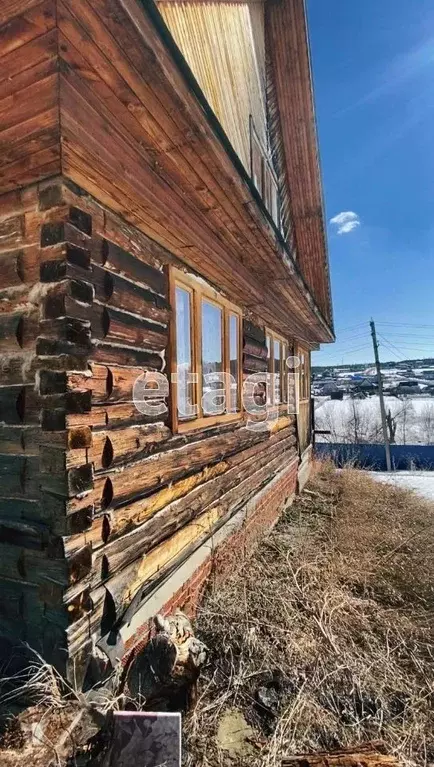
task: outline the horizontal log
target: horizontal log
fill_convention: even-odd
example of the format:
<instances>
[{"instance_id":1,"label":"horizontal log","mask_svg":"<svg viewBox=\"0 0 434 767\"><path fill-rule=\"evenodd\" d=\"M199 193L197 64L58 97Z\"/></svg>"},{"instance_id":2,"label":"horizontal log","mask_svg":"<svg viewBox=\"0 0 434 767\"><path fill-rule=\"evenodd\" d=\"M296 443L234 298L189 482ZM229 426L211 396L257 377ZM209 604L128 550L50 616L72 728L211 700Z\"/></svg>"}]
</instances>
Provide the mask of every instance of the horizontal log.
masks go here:
<instances>
[{"instance_id":1,"label":"horizontal log","mask_svg":"<svg viewBox=\"0 0 434 767\"><path fill-rule=\"evenodd\" d=\"M62 282L54 284L47 292L43 304L44 319L50 319L67 316L81 318L90 320L89 311L88 307L92 304L94 293L94 289L90 282L82 280L66 280Z\"/></svg>"},{"instance_id":2,"label":"horizontal log","mask_svg":"<svg viewBox=\"0 0 434 767\"><path fill-rule=\"evenodd\" d=\"M243 349L243 354L248 356L255 357L266 360L268 355L268 350L266 345L258 342L253 339L244 338Z\"/></svg>"},{"instance_id":3,"label":"horizontal log","mask_svg":"<svg viewBox=\"0 0 434 767\"><path fill-rule=\"evenodd\" d=\"M240 489L231 490L195 520L184 527L151 551L106 580L105 586L111 595L118 620L125 608L140 589L146 588L146 593L150 592L157 582L169 571L176 570L176 568L190 552L192 547L197 547L207 540L215 529L236 513L260 488L270 474L269 467L264 467L241 483ZM103 575L107 576L109 564L103 559L101 565ZM273 471L279 471L279 458L274 465ZM91 576L96 577L94 567Z\"/></svg>"},{"instance_id":4,"label":"horizontal log","mask_svg":"<svg viewBox=\"0 0 434 767\"><path fill-rule=\"evenodd\" d=\"M195 488L204 484L227 471L228 465L227 461L222 461L177 481L145 498L134 501L104 515L104 525L100 525L101 536L98 542L100 546L113 540L131 531L161 510L178 499L188 495ZM95 526L99 523L99 517L94 520Z\"/></svg>"},{"instance_id":5,"label":"horizontal log","mask_svg":"<svg viewBox=\"0 0 434 767\"><path fill-rule=\"evenodd\" d=\"M63 393L58 393L54 392L50 389L50 385L53 380L52 371L40 370L40 388L42 403L44 409L42 413L42 426L48 430L48 424L50 420L56 418L55 410L62 410L66 413L88 413L91 409L91 392L85 389L81 390L75 390ZM54 414L50 417L50 411Z\"/></svg>"},{"instance_id":6,"label":"horizontal log","mask_svg":"<svg viewBox=\"0 0 434 767\"><path fill-rule=\"evenodd\" d=\"M125 402L132 403L134 386L137 380L146 372L146 368L136 367L125 367L113 365L99 365L91 362L90 367L90 376L85 376L77 374L71 374L68 378L67 385L68 389L79 388L89 388L92 392L92 403L96 404L104 402L110 403L121 402Z\"/></svg>"},{"instance_id":7,"label":"horizontal log","mask_svg":"<svg viewBox=\"0 0 434 767\"><path fill-rule=\"evenodd\" d=\"M0 454L0 496L4 498L13 497L19 498L24 497L33 498L37 498L40 492L39 479L39 460L37 456L24 456L18 455Z\"/></svg>"},{"instance_id":8,"label":"horizontal log","mask_svg":"<svg viewBox=\"0 0 434 767\"><path fill-rule=\"evenodd\" d=\"M247 320L243 320L243 335L245 339L253 340L263 346L266 345L266 335L264 329L256 326L251 322Z\"/></svg>"},{"instance_id":9,"label":"horizontal log","mask_svg":"<svg viewBox=\"0 0 434 767\"><path fill-rule=\"evenodd\" d=\"M288 459L288 452L294 456L295 437L289 437L260 454L229 469L223 474L194 489L183 498L175 501L167 506L150 519L125 535L102 547L93 557L94 568L98 571L103 559L110 573L124 567L136 558L145 554L201 513L212 504L217 503L221 505L223 499L227 499L229 504L238 498L243 503L247 501L246 489L243 483L254 475L256 479L253 485L255 489L258 485L256 480L270 479L275 471L280 469ZM265 466L265 471L258 473ZM110 531L110 521L107 526Z\"/></svg>"},{"instance_id":10,"label":"horizontal log","mask_svg":"<svg viewBox=\"0 0 434 767\"><path fill-rule=\"evenodd\" d=\"M40 269L40 281L44 283L49 283L62 281L67 279L88 282L91 274L90 270L86 265L85 259L79 258L77 254L81 254L81 250L77 248L72 249L69 245L61 246L61 250L56 252L56 258L52 257L48 260L41 262ZM76 260L80 263L76 263L64 257L66 249L70 256L74 253L77 257ZM50 253L51 257L54 254Z\"/></svg>"},{"instance_id":11,"label":"horizontal log","mask_svg":"<svg viewBox=\"0 0 434 767\"><path fill-rule=\"evenodd\" d=\"M15 454L38 455L41 430L38 426L22 426L0 425L0 454Z\"/></svg>"},{"instance_id":12,"label":"horizontal log","mask_svg":"<svg viewBox=\"0 0 434 767\"><path fill-rule=\"evenodd\" d=\"M98 305L94 305L92 309L92 337L99 339L105 339L106 341L153 351L161 351L166 348L168 341L168 330L167 326L155 323L112 308Z\"/></svg>"},{"instance_id":13,"label":"horizontal log","mask_svg":"<svg viewBox=\"0 0 434 767\"><path fill-rule=\"evenodd\" d=\"M95 471L107 469L138 458L154 450L173 435L169 428L162 423L145 425L134 425L126 428L107 431L94 432L92 438L92 445L88 452L88 460L93 463Z\"/></svg>"},{"instance_id":14,"label":"horizontal log","mask_svg":"<svg viewBox=\"0 0 434 767\"><path fill-rule=\"evenodd\" d=\"M0 518L0 539L1 543L42 551L47 548L50 540L50 531L46 524L36 521L32 521L13 518L8 519Z\"/></svg>"},{"instance_id":15,"label":"horizontal log","mask_svg":"<svg viewBox=\"0 0 434 767\"><path fill-rule=\"evenodd\" d=\"M91 541L94 550L109 542L134 529L141 524L174 501L187 495L190 491L225 472L229 466L225 461L204 469L200 472L173 483L148 497L138 501L134 501L116 510L94 517L89 531L81 534L72 536L64 541L65 549L65 557L71 552Z\"/></svg>"},{"instance_id":16,"label":"horizontal log","mask_svg":"<svg viewBox=\"0 0 434 767\"><path fill-rule=\"evenodd\" d=\"M75 495L80 495L93 488L93 473L91 464L85 464L82 466L72 468L66 471L63 471L57 475L49 472L40 475L41 489L69 498Z\"/></svg>"},{"instance_id":17,"label":"horizontal log","mask_svg":"<svg viewBox=\"0 0 434 767\"><path fill-rule=\"evenodd\" d=\"M18 498L0 498L0 518L14 519L21 520L26 520L32 522L43 522L49 526L51 519L51 512L47 510L41 502L41 499Z\"/></svg>"},{"instance_id":18,"label":"horizontal log","mask_svg":"<svg viewBox=\"0 0 434 767\"><path fill-rule=\"evenodd\" d=\"M153 455L146 459L126 466L109 477L99 477L95 479L95 492L101 491L101 499L109 492L113 499L113 505L118 506L127 501L134 495L148 493L153 489L180 478L187 473L192 473L212 463L222 460L225 456L249 446L264 439L264 435L253 432L245 428L240 428L234 432L203 439L199 439L191 444L187 444L161 454Z\"/></svg>"},{"instance_id":19,"label":"horizontal log","mask_svg":"<svg viewBox=\"0 0 434 767\"><path fill-rule=\"evenodd\" d=\"M254 357L243 353L243 372L249 373L253 373L262 372L266 373L268 369L268 362L266 358L262 358Z\"/></svg>"},{"instance_id":20,"label":"horizontal log","mask_svg":"<svg viewBox=\"0 0 434 767\"><path fill-rule=\"evenodd\" d=\"M25 283L29 284L33 284L39 280L39 251L37 247L32 246L21 249L0 253L0 284L4 287L18 285Z\"/></svg>"},{"instance_id":21,"label":"horizontal log","mask_svg":"<svg viewBox=\"0 0 434 767\"><path fill-rule=\"evenodd\" d=\"M55 559L48 557L46 551L39 551L24 548L7 543L0 542L0 577L36 584L47 585L56 584L64 588L72 587L90 574L92 564L90 547L81 549L68 559Z\"/></svg>"},{"instance_id":22,"label":"horizontal log","mask_svg":"<svg viewBox=\"0 0 434 767\"><path fill-rule=\"evenodd\" d=\"M387 748L384 741L374 740L355 745L332 750L292 755L282 759L282 767L326 767L357 767L362 764L366 767L398 767L399 761L395 755L387 754Z\"/></svg>"},{"instance_id":23,"label":"horizontal log","mask_svg":"<svg viewBox=\"0 0 434 767\"><path fill-rule=\"evenodd\" d=\"M37 312L29 314L20 313L12 314L4 314L0 315L0 349L2 353L15 351L20 349L26 349L36 340L39 330L39 316Z\"/></svg>"},{"instance_id":24,"label":"horizontal log","mask_svg":"<svg viewBox=\"0 0 434 767\"><path fill-rule=\"evenodd\" d=\"M28 314L35 308L34 293L30 293L28 286L24 285L16 285L0 289L0 315L7 314L16 314L14 313Z\"/></svg>"},{"instance_id":25,"label":"horizontal log","mask_svg":"<svg viewBox=\"0 0 434 767\"><path fill-rule=\"evenodd\" d=\"M68 317L62 317L54 319L41 320L39 328L41 337L45 339L54 339L62 341L67 341L81 347L90 347L91 336L90 331L90 322L78 318Z\"/></svg>"},{"instance_id":26,"label":"horizontal log","mask_svg":"<svg viewBox=\"0 0 434 767\"><path fill-rule=\"evenodd\" d=\"M90 426L82 426L72 427L68 429L54 432L40 431L40 444L43 446L48 445L52 447L61 448L65 451L72 450L77 450L81 448L89 448L92 443L92 431Z\"/></svg>"},{"instance_id":27,"label":"horizontal log","mask_svg":"<svg viewBox=\"0 0 434 767\"><path fill-rule=\"evenodd\" d=\"M131 502L140 501L143 496L148 496L151 491L163 488L166 484L175 482L223 460L233 464L258 453L260 449L265 449L271 439L283 439L286 435L285 429L276 437L270 437L268 432L253 432L243 428L235 431L216 432L212 435L197 441L197 434L178 435L164 443L160 452L134 464L126 465L124 469L112 474L110 471L95 477L94 489L91 494L92 501L95 505L95 511L117 508Z\"/></svg>"},{"instance_id":28,"label":"horizontal log","mask_svg":"<svg viewBox=\"0 0 434 767\"><path fill-rule=\"evenodd\" d=\"M41 405L40 399L32 385L23 386L18 384L17 386L4 386L0 387L0 422L13 425L18 424L35 424L39 422L40 409Z\"/></svg>"},{"instance_id":29,"label":"horizontal log","mask_svg":"<svg viewBox=\"0 0 434 767\"><path fill-rule=\"evenodd\" d=\"M90 342L83 344L79 344L72 341L62 339L39 337L36 342L36 354L41 357L58 357L61 355L67 355L71 357L81 358L82 363L79 367L83 366L89 354L90 346Z\"/></svg>"},{"instance_id":30,"label":"horizontal log","mask_svg":"<svg viewBox=\"0 0 434 767\"><path fill-rule=\"evenodd\" d=\"M212 530L219 521L219 509L215 508L210 511L206 512L193 522L187 525L173 536L155 549L148 555L139 558L135 562L109 578L106 566L102 562L102 573L98 573L99 577L103 576L105 586L111 597L114 622L120 618L122 613L139 590L146 584L150 586L163 562L170 563L174 566L182 553L187 551L191 544L198 545L209 537ZM97 588L97 574L93 569L92 576Z\"/></svg>"},{"instance_id":31,"label":"horizontal log","mask_svg":"<svg viewBox=\"0 0 434 767\"><path fill-rule=\"evenodd\" d=\"M96 516L92 523L92 530L82 538L78 537L68 542L67 547L73 550L91 540L94 546L107 542L111 536L116 537L131 528L137 526L165 506L175 500L182 497L199 485L204 483L239 463L263 452L263 443L258 443L252 447L228 457L225 461L207 467L201 471L183 478L156 492L149 496L135 500L113 511L109 511L105 516ZM100 490L89 491L84 500L70 499L66 501L66 513L72 514L84 505L92 502L99 509L101 505L101 497ZM270 438L267 445L271 446L290 436L294 437L294 427L292 427ZM103 506L109 506L113 499L111 495L103 497ZM179 438L175 438L172 444L179 444ZM63 505L60 513L65 513ZM190 434L190 441L195 438ZM185 435L181 440L187 440Z\"/></svg>"},{"instance_id":32,"label":"horizontal log","mask_svg":"<svg viewBox=\"0 0 434 767\"><path fill-rule=\"evenodd\" d=\"M120 402L124 401L132 404L134 384L146 371L138 366L133 368L95 364L91 363L86 371L79 373L68 373L64 371L41 371L40 379L41 393L46 394L80 390L87 390L91 392L92 404Z\"/></svg>"},{"instance_id":33,"label":"horizontal log","mask_svg":"<svg viewBox=\"0 0 434 767\"><path fill-rule=\"evenodd\" d=\"M93 427L113 427L126 426L131 423L152 423L159 422L163 420L161 416L148 416L137 411L136 405L129 403L123 403L119 404L113 404L106 406L93 406L90 412L83 414L66 414L64 410L60 411L56 420L56 424L55 429L60 430L86 425ZM163 421L167 423L167 419Z\"/></svg>"},{"instance_id":34,"label":"horizontal log","mask_svg":"<svg viewBox=\"0 0 434 767\"><path fill-rule=\"evenodd\" d=\"M5 248L13 248L22 242L24 234L24 216L18 215L0 221L0 247Z\"/></svg>"},{"instance_id":35,"label":"horizontal log","mask_svg":"<svg viewBox=\"0 0 434 767\"><path fill-rule=\"evenodd\" d=\"M35 611L43 612L43 604L39 603L37 586L2 578L0 581L0 586L2 597L0 609L0 627L4 619L11 621L22 622L24 619L34 615Z\"/></svg>"},{"instance_id":36,"label":"horizontal log","mask_svg":"<svg viewBox=\"0 0 434 767\"><path fill-rule=\"evenodd\" d=\"M165 363L163 352L159 353L146 351L140 349L127 346L116 345L112 343L99 340L95 340L93 346L90 356L91 360L100 363L105 363L109 365L124 366L142 367L149 370L160 371L164 369Z\"/></svg>"},{"instance_id":37,"label":"horizontal log","mask_svg":"<svg viewBox=\"0 0 434 767\"><path fill-rule=\"evenodd\" d=\"M92 271L92 282L95 287L95 296L100 303L108 304L118 309L136 314L162 324L167 324L170 315L168 302L162 296L138 285L101 267L94 265Z\"/></svg>"},{"instance_id":38,"label":"horizontal log","mask_svg":"<svg viewBox=\"0 0 434 767\"><path fill-rule=\"evenodd\" d=\"M40 462L41 472L45 473L60 474L70 469L79 467L89 462L88 451L83 448L79 448L67 451L63 448L59 448L48 445L44 445L44 447L41 451L41 457Z\"/></svg>"},{"instance_id":39,"label":"horizontal log","mask_svg":"<svg viewBox=\"0 0 434 767\"><path fill-rule=\"evenodd\" d=\"M168 293L168 281L167 274L163 271L158 270L146 263L137 256L131 254L112 242L102 239L96 248L92 250L92 257L99 263L107 268L125 276L160 295L167 299Z\"/></svg>"},{"instance_id":40,"label":"horizontal log","mask_svg":"<svg viewBox=\"0 0 434 767\"><path fill-rule=\"evenodd\" d=\"M88 248L91 243L90 236L77 225L77 221L72 222L68 221L63 221L57 222L52 221L42 224L40 242L42 249L60 243L68 243L80 251L82 251L82 256L89 266L90 261L90 255Z\"/></svg>"}]
</instances>

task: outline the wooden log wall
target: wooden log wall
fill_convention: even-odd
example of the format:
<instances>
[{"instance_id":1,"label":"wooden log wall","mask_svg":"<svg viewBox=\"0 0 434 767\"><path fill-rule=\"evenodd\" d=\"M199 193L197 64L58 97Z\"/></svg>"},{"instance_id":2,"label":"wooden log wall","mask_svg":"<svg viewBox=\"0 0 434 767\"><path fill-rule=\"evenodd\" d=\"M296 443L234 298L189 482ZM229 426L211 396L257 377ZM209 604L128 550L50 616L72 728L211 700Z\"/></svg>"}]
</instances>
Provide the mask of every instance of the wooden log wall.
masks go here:
<instances>
[{"instance_id":1,"label":"wooden log wall","mask_svg":"<svg viewBox=\"0 0 434 767\"><path fill-rule=\"evenodd\" d=\"M15 3L4 0L0 9L0 193L14 189L17 185L17 178L24 185L60 172L60 126L58 103L59 78L58 67L58 35L56 27L56 0L46 0L40 3Z\"/></svg>"},{"instance_id":2,"label":"wooden log wall","mask_svg":"<svg viewBox=\"0 0 434 767\"><path fill-rule=\"evenodd\" d=\"M133 401L133 385L144 370L166 371L170 315L167 268L173 256L68 182L58 179L0 198L0 209L2 300L0 304L0 349L2 356L0 399L0 470L2 479L0 505L0 584L5 596L0 609L0 633L34 643L69 676L80 683L93 646L120 615L139 588L150 589L178 565L297 454L294 419L282 416L272 433L247 430L242 423L221 425L181 434L172 434L168 415L152 417L139 413ZM267 369L265 331L255 323L244 321L243 374Z\"/></svg>"}]
</instances>

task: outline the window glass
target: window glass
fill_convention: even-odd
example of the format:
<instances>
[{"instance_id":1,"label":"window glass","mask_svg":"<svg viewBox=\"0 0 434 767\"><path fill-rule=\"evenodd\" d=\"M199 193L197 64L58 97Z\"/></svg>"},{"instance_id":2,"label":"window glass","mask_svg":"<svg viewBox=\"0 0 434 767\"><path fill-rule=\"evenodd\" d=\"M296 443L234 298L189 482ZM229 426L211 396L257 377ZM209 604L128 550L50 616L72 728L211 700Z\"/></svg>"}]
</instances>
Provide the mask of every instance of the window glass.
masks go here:
<instances>
[{"instance_id":1,"label":"window glass","mask_svg":"<svg viewBox=\"0 0 434 767\"><path fill-rule=\"evenodd\" d=\"M270 209L269 209L274 222L278 227L280 226L279 205L279 197L277 188L273 180L272 186L271 195Z\"/></svg>"},{"instance_id":2,"label":"window glass","mask_svg":"<svg viewBox=\"0 0 434 767\"><path fill-rule=\"evenodd\" d=\"M230 313L229 318L229 359L230 367L229 371L231 376L230 381L230 410L235 413L238 408L239 396L238 388L239 384L239 323L238 316Z\"/></svg>"},{"instance_id":3,"label":"window glass","mask_svg":"<svg viewBox=\"0 0 434 767\"><path fill-rule=\"evenodd\" d=\"M277 183L271 159L263 147L254 128L253 120L250 125L251 157L251 176L252 180L262 197L264 203L276 226L280 226L280 207Z\"/></svg>"},{"instance_id":4,"label":"window glass","mask_svg":"<svg viewBox=\"0 0 434 767\"><path fill-rule=\"evenodd\" d=\"M189 416L189 404L190 408L193 402L192 391L192 383L187 380L192 371L191 321L191 293L180 287L176 287L176 349L178 404L178 413L180 418L185 418Z\"/></svg>"},{"instance_id":5,"label":"window glass","mask_svg":"<svg viewBox=\"0 0 434 767\"><path fill-rule=\"evenodd\" d=\"M271 383L272 379L273 365L272 350L271 352L272 344L271 337L267 335L266 338L267 353L268 369L268 373L269 373L267 381L267 405L272 404L273 395Z\"/></svg>"},{"instance_id":6,"label":"window glass","mask_svg":"<svg viewBox=\"0 0 434 767\"><path fill-rule=\"evenodd\" d=\"M284 404L288 402L288 370L286 364L286 360L288 356L288 349L287 344L283 343L282 346L282 353L281 374L281 378L282 382L281 387L281 400Z\"/></svg>"},{"instance_id":7,"label":"window glass","mask_svg":"<svg viewBox=\"0 0 434 767\"><path fill-rule=\"evenodd\" d=\"M177 375L177 384L171 388L171 397L174 431L182 420L182 431L198 427L201 419L207 416L229 416L233 420L241 410L241 351L240 336L242 319L237 307L193 277L172 269L174 293L173 339L175 343L174 371Z\"/></svg>"},{"instance_id":8,"label":"window glass","mask_svg":"<svg viewBox=\"0 0 434 767\"><path fill-rule=\"evenodd\" d=\"M203 299L202 304L202 383L203 407L204 415L214 415L224 413L224 384L217 374L221 374L223 370L222 327L222 310L217 306ZM215 394L220 391L220 395Z\"/></svg>"},{"instance_id":9,"label":"window glass","mask_svg":"<svg viewBox=\"0 0 434 767\"><path fill-rule=\"evenodd\" d=\"M263 194L263 165L262 150L254 134L252 136L252 147L251 145L252 153L252 179L256 187L261 195Z\"/></svg>"},{"instance_id":10,"label":"window glass","mask_svg":"<svg viewBox=\"0 0 434 767\"><path fill-rule=\"evenodd\" d=\"M274 404L279 404L281 401L281 346L280 341L274 340L273 346L274 352Z\"/></svg>"}]
</instances>

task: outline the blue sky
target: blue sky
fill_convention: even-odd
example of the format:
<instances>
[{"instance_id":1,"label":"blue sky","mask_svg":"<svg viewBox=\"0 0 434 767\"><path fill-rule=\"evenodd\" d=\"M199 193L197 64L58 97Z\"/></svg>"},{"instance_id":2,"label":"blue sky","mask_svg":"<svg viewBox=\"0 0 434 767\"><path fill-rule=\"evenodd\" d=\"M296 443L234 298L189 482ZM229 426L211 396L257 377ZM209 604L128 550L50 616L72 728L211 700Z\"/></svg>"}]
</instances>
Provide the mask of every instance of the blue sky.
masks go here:
<instances>
[{"instance_id":1,"label":"blue sky","mask_svg":"<svg viewBox=\"0 0 434 767\"><path fill-rule=\"evenodd\" d=\"M318 126L328 229L329 250L337 343L313 355L313 364L340 364L372 359L368 321L372 316L379 325L382 360L434 355L434 0L307 0Z\"/></svg>"}]
</instances>

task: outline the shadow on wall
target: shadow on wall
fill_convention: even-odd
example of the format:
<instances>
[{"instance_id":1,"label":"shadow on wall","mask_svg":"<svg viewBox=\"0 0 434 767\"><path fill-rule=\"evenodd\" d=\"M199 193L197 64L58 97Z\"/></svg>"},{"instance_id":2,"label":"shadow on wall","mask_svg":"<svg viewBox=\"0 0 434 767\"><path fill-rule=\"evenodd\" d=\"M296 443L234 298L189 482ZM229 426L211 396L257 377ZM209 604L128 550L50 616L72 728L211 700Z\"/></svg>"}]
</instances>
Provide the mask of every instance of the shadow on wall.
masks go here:
<instances>
[{"instance_id":1,"label":"shadow on wall","mask_svg":"<svg viewBox=\"0 0 434 767\"><path fill-rule=\"evenodd\" d=\"M375 471L386 471L386 466L384 446L380 444L356 444L334 443L317 443L315 447L315 455L319 458L331 458L339 468L349 464L362 468L368 468ZM434 470L434 445L390 445L393 469L398 470Z\"/></svg>"}]
</instances>

